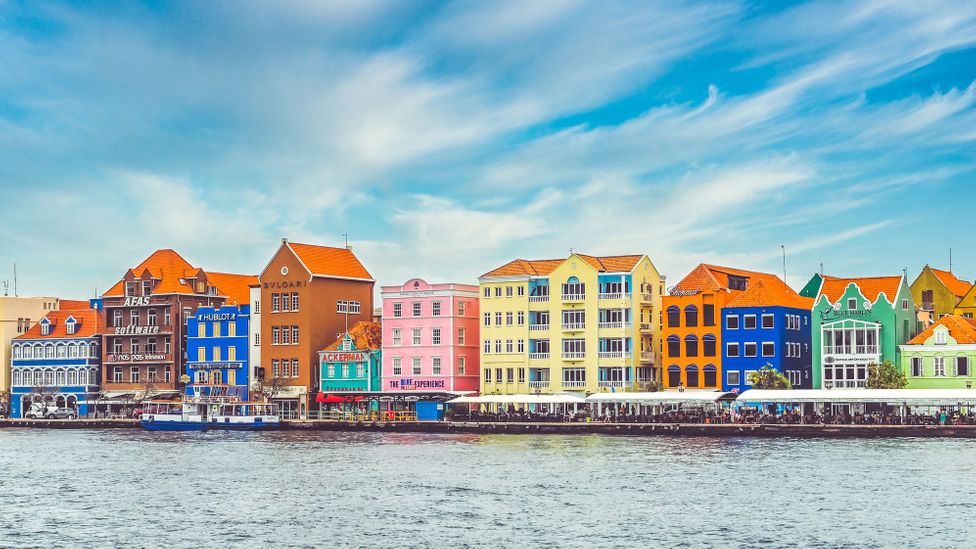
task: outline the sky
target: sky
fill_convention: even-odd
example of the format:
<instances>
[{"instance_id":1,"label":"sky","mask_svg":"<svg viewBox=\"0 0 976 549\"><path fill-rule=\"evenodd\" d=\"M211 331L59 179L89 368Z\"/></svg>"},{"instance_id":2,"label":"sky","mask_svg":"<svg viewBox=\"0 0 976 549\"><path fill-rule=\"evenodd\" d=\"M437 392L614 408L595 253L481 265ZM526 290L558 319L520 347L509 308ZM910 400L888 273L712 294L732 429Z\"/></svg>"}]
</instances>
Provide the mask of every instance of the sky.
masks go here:
<instances>
[{"instance_id":1,"label":"sky","mask_svg":"<svg viewBox=\"0 0 976 549\"><path fill-rule=\"evenodd\" d=\"M174 248L194 265L211 271L259 273L285 236L291 241L342 246L345 237L380 285L400 284L410 278L476 283L479 275L513 259L565 258L571 250L594 255L646 253L672 285L700 262L780 273L785 245L789 282L798 288L818 270L840 276L915 275L926 263L946 269L951 248L955 273L976 279L976 250L972 228L976 183L976 2L948 2L538 1L429 3L420 1L63 3L0 1L0 280L11 280L16 262L20 294L86 298L106 289L157 248Z\"/></svg>"}]
</instances>

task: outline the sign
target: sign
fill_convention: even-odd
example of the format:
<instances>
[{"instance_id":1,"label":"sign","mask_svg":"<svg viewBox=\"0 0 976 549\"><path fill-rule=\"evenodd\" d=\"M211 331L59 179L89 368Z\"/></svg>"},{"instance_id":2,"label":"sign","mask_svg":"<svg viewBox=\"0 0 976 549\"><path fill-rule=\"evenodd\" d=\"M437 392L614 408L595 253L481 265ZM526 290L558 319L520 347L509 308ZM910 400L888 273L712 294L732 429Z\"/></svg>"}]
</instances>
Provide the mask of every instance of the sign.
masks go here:
<instances>
[{"instance_id":1,"label":"sign","mask_svg":"<svg viewBox=\"0 0 976 549\"><path fill-rule=\"evenodd\" d=\"M107 362L152 362L169 361L168 355L164 354L148 354L109 354L107 357Z\"/></svg>"},{"instance_id":2,"label":"sign","mask_svg":"<svg viewBox=\"0 0 976 549\"><path fill-rule=\"evenodd\" d=\"M160 330L160 326L129 326L115 327L114 335L143 335L158 334Z\"/></svg>"},{"instance_id":3,"label":"sign","mask_svg":"<svg viewBox=\"0 0 976 549\"><path fill-rule=\"evenodd\" d=\"M197 362L193 363L188 363L188 367L192 369L212 369L235 368L239 368L243 366L243 363L239 362Z\"/></svg>"},{"instance_id":4,"label":"sign","mask_svg":"<svg viewBox=\"0 0 976 549\"><path fill-rule=\"evenodd\" d=\"M236 313L210 313L208 314L198 314L198 321L236 321Z\"/></svg>"},{"instance_id":5,"label":"sign","mask_svg":"<svg viewBox=\"0 0 976 549\"><path fill-rule=\"evenodd\" d=\"M679 290L674 286L668 289L668 295L675 297L692 296L701 293L697 290Z\"/></svg>"},{"instance_id":6,"label":"sign","mask_svg":"<svg viewBox=\"0 0 976 549\"><path fill-rule=\"evenodd\" d=\"M150 296L127 296L124 301L123 306L127 307L140 306L146 306L150 305Z\"/></svg>"},{"instance_id":7,"label":"sign","mask_svg":"<svg viewBox=\"0 0 976 549\"><path fill-rule=\"evenodd\" d=\"M870 311L861 309L855 310L837 310L832 308L820 312L821 321L830 321L845 318L861 318L870 316Z\"/></svg>"},{"instance_id":8,"label":"sign","mask_svg":"<svg viewBox=\"0 0 976 549\"><path fill-rule=\"evenodd\" d=\"M184 384L188 384L191 380L190 376L186 374L184 374L180 376L180 382Z\"/></svg>"},{"instance_id":9,"label":"sign","mask_svg":"<svg viewBox=\"0 0 976 549\"><path fill-rule=\"evenodd\" d=\"M367 352L333 351L324 351L322 354L322 362L326 362L330 363L335 362L365 362L367 359Z\"/></svg>"},{"instance_id":10,"label":"sign","mask_svg":"<svg viewBox=\"0 0 976 549\"><path fill-rule=\"evenodd\" d=\"M300 281L287 281L265 282L263 284L263 289L275 289L296 288L303 287L307 286L307 281L298 280Z\"/></svg>"},{"instance_id":11,"label":"sign","mask_svg":"<svg viewBox=\"0 0 976 549\"><path fill-rule=\"evenodd\" d=\"M393 390L429 390L433 389L442 390L447 390L446 380L442 379L424 379L402 378L400 380L388 380L388 389Z\"/></svg>"}]
</instances>

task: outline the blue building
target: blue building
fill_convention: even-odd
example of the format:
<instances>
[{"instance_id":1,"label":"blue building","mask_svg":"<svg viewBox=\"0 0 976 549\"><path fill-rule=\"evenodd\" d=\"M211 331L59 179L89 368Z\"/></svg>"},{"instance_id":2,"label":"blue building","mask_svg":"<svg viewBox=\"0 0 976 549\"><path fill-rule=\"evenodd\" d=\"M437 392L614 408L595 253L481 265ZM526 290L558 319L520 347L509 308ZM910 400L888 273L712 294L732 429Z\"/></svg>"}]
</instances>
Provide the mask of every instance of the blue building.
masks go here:
<instances>
[{"instance_id":1,"label":"blue building","mask_svg":"<svg viewBox=\"0 0 976 549\"><path fill-rule=\"evenodd\" d=\"M250 320L250 305L246 303L239 305L226 305L219 307L201 307L187 321L187 374L189 378L185 391L187 395L221 395L236 396L242 400L247 400L249 396L249 351L248 347Z\"/></svg>"},{"instance_id":2,"label":"blue building","mask_svg":"<svg viewBox=\"0 0 976 549\"><path fill-rule=\"evenodd\" d=\"M10 418L26 417L33 403L74 409L77 416L84 416L93 411L98 395L101 376L101 300L91 300L89 308L65 309L50 312L35 326L13 340L11 350L11 395Z\"/></svg>"},{"instance_id":3,"label":"blue building","mask_svg":"<svg viewBox=\"0 0 976 549\"><path fill-rule=\"evenodd\" d=\"M728 302L722 310L723 371L725 378L722 384L723 390L742 392L751 388L748 379L750 373L769 365L787 377L794 388L812 388L811 310L814 300L800 296L778 279L763 281L758 281L745 291Z\"/></svg>"}]
</instances>

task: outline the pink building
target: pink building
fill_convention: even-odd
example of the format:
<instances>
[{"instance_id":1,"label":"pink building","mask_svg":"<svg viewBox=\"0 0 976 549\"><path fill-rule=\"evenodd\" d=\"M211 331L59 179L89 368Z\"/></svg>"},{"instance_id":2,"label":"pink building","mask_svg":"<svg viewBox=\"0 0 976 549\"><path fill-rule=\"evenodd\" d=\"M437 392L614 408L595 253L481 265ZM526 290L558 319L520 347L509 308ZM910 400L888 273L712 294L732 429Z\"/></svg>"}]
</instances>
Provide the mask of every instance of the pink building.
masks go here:
<instances>
[{"instance_id":1,"label":"pink building","mask_svg":"<svg viewBox=\"0 0 976 549\"><path fill-rule=\"evenodd\" d=\"M381 386L383 391L403 392L479 391L479 289L478 285L452 284L430 284L421 279L411 279L401 286L385 286L381 288L382 307L382 373Z\"/></svg>"}]
</instances>

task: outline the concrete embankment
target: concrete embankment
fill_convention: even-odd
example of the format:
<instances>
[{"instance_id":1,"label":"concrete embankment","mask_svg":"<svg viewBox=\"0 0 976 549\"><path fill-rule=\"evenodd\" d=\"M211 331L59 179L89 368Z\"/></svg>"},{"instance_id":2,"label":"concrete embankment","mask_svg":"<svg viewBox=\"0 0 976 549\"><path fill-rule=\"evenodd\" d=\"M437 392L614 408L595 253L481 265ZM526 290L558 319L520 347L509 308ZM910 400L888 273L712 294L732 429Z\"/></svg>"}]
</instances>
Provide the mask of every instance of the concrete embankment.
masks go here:
<instances>
[{"instance_id":1,"label":"concrete embankment","mask_svg":"<svg viewBox=\"0 0 976 549\"><path fill-rule=\"evenodd\" d=\"M282 422L282 429L308 431L339 431L417 433L544 434L594 434L636 436L800 437L844 438L865 437L929 437L976 438L976 425L948 426L920 425L818 425L736 424L669 424L619 423L533 423L505 422L354 422L309 420L303 421L289 420ZM64 429L137 428L139 424L137 420L124 419L29 420L0 419L0 428L17 427Z\"/></svg>"}]
</instances>

